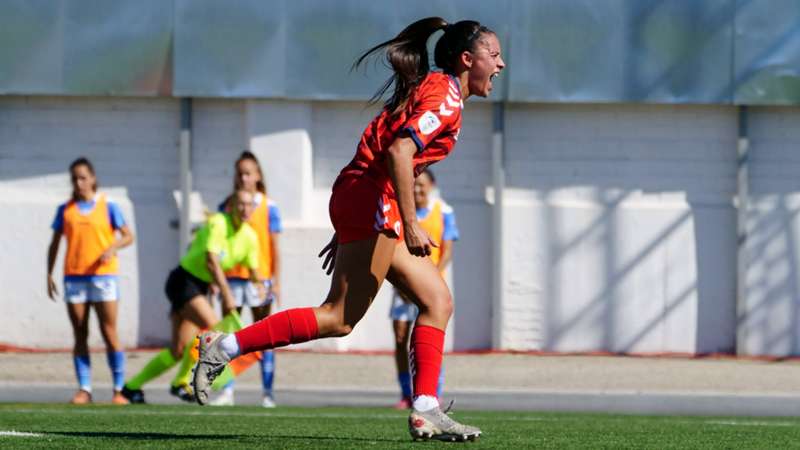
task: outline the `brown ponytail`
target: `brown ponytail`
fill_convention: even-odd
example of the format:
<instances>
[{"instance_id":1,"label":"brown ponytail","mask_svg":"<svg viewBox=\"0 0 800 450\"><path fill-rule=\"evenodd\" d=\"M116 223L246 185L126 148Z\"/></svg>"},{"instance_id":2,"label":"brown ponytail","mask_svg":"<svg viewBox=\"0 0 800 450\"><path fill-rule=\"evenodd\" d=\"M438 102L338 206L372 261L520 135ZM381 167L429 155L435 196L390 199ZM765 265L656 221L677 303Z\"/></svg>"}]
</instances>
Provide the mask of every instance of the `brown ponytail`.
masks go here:
<instances>
[{"instance_id":1,"label":"brown ponytail","mask_svg":"<svg viewBox=\"0 0 800 450\"><path fill-rule=\"evenodd\" d=\"M430 71L427 42L431 35L440 29L445 31L437 43L434 52L434 61L437 67L448 73L455 74L456 64L462 52L474 50L475 43L483 33L495 34L492 30L475 21L466 20L451 24L439 17L429 17L413 23L400 32L396 37L370 48L355 61L353 68L357 68L370 56L385 48L386 58L394 73L369 100L371 104L376 103L394 83L394 91L383 107L395 114L404 107L414 89Z\"/></svg>"}]
</instances>

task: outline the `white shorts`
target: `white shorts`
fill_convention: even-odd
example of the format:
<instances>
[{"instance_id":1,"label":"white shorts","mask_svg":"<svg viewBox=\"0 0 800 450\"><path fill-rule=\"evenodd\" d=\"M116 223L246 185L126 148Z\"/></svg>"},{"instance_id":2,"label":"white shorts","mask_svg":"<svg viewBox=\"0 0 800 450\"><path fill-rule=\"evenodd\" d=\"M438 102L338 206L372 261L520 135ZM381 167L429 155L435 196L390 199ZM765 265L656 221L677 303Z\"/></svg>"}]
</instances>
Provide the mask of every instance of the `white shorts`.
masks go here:
<instances>
[{"instance_id":1,"label":"white shorts","mask_svg":"<svg viewBox=\"0 0 800 450\"><path fill-rule=\"evenodd\" d=\"M409 322L415 321L418 315L418 307L414 304L403 299L400 295L397 289L393 289L392 302L390 312L390 317L392 320Z\"/></svg>"},{"instance_id":2,"label":"white shorts","mask_svg":"<svg viewBox=\"0 0 800 450\"><path fill-rule=\"evenodd\" d=\"M100 276L64 277L64 297L66 302L72 304L113 301L119 298L118 280L116 275L104 275Z\"/></svg>"},{"instance_id":3,"label":"white shorts","mask_svg":"<svg viewBox=\"0 0 800 450\"><path fill-rule=\"evenodd\" d=\"M254 284L248 280L237 278L227 280L237 308L246 306L251 307L258 307L265 306L272 303L274 297L271 292L271 281L269 280L263 282L265 289L268 294L266 299L263 302L258 296L258 292Z\"/></svg>"}]
</instances>

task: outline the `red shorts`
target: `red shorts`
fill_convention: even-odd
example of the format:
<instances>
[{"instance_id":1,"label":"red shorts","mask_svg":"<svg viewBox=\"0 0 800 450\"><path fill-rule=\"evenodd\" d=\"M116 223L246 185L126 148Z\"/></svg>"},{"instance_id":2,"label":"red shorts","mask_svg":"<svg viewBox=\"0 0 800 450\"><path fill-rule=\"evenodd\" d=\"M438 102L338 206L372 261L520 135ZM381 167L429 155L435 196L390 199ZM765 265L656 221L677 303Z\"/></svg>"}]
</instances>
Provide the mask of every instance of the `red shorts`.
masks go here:
<instances>
[{"instance_id":1,"label":"red shorts","mask_svg":"<svg viewBox=\"0 0 800 450\"><path fill-rule=\"evenodd\" d=\"M399 208L395 198L384 193L373 183L363 178L349 177L338 180L334 186L329 205L330 218L337 235L338 243L342 244L372 238L378 233L385 233L398 239L402 239L402 223Z\"/></svg>"}]
</instances>

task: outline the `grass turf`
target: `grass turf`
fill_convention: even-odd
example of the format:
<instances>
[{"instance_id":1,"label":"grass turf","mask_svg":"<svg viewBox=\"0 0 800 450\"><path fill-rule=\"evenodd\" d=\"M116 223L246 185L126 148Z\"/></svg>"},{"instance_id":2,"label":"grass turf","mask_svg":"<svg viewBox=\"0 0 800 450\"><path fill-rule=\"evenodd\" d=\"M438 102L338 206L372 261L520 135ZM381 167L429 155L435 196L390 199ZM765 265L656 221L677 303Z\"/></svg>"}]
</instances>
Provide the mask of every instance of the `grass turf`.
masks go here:
<instances>
[{"instance_id":1,"label":"grass turf","mask_svg":"<svg viewBox=\"0 0 800 450\"><path fill-rule=\"evenodd\" d=\"M378 448L406 448L413 445L406 430L406 413L384 409L364 408L281 408L270 410L254 407L206 408L190 406L161 406L157 405L118 407L97 405L79 407L45 404L2 404L0 408L0 448L192 448L275 448L288 449L307 448L344 449L365 447ZM454 418L481 427L485 435L477 442L464 444L420 443L415 445L466 445L470 448L512 449L527 448L676 448L800 448L800 418L756 418L681 417L554 413L462 411L454 414ZM11 431L35 435L10 436Z\"/></svg>"}]
</instances>

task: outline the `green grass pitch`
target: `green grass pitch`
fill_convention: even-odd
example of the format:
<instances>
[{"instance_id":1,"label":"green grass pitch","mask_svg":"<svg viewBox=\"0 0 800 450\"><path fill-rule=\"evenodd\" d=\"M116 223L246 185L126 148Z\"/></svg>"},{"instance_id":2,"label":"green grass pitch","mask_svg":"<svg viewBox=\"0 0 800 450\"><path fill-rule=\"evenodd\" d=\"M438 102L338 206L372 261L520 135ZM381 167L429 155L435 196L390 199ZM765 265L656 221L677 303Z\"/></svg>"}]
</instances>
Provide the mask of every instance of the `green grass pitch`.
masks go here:
<instances>
[{"instance_id":1,"label":"green grass pitch","mask_svg":"<svg viewBox=\"0 0 800 450\"><path fill-rule=\"evenodd\" d=\"M265 448L298 449L407 448L414 446L464 445L470 448L512 449L527 448L644 448L663 449L710 448L714 449L767 448L800 448L800 418L730 418L515 412L459 411L453 417L481 427L485 434L478 442L461 444L443 443L412 443L406 430L406 414L386 409L366 408L278 408L270 411L255 407L232 407L228 408L154 405L121 407L101 406L72 407L67 405L19 404L2 404L0 408L0 448L110 448L116 450L126 448Z\"/></svg>"}]
</instances>

